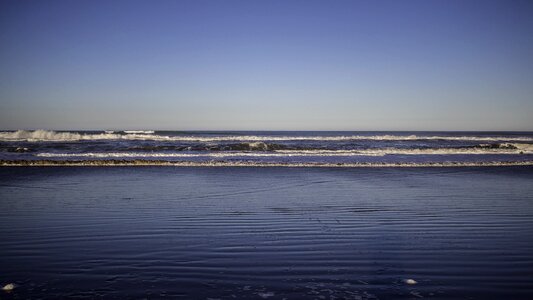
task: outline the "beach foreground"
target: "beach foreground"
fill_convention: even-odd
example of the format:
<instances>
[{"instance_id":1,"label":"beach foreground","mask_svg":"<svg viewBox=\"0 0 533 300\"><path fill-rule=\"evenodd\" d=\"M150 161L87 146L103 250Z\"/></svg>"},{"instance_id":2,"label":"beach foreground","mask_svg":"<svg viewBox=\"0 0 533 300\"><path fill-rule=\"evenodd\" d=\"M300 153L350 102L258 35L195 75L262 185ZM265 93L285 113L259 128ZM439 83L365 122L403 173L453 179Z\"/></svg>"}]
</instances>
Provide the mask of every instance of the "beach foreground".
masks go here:
<instances>
[{"instance_id":1,"label":"beach foreground","mask_svg":"<svg viewBox=\"0 0 533 300\"><path fill-rule=\"evenodd\" d=\"M416 299L421 297L435 299L533 299L533 168L529 166L501 167L352 168L154 167L74 167L0 167L0 236L1 284L15 283L13 291L1 291L1 299L58 298L151 299L166 298L203 299Z\"/></svg>"}]
</instances>

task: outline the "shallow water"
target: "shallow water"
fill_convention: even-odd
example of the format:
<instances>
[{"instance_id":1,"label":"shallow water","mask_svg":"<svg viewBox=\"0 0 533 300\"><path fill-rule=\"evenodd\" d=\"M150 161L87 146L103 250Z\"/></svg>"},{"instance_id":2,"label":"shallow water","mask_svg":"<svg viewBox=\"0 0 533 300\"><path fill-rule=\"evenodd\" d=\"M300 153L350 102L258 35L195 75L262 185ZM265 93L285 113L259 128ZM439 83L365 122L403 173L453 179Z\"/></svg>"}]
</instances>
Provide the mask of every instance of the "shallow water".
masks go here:
<instances>
[{"instance_id":1,"label":"shallow water","mask_svg":"<svg viewBox=\"0 0 533 300\"><path fill-rule=\"evenodd\" d=\"M156 298L215 299L419 299L533 299L533 167L332 169L326 168L202 168L146 167L88 168L35 167L31 168L0 168L0 263L1 267L0 284L15 283L18 287L10 293L2 292L1 299L56 299L72 297L92 299ZM405 284L404 279L415 279L416 285Z\"/></svg>"}]
</instances>

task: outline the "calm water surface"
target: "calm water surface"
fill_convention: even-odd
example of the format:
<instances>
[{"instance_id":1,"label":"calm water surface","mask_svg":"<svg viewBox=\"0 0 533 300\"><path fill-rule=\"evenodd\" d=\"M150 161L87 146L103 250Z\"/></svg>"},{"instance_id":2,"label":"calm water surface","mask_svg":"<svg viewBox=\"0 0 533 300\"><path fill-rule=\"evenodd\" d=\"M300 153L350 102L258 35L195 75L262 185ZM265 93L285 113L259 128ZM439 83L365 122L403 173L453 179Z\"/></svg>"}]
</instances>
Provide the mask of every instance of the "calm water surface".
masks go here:
<instances>
[{"instance_id":1,"label":"calm water surface","mask_svg":"<svg viewBox=\"0 0 533 300\"><path fill-rule=\"evenodd\" d=\"M0 168L0 284L14 282L18 286L12 293L0 292L1 299L59 299L63 298L142 299L174 298L195 299L416 299L533 299L533 167L461 168L399 168L365 169L291 168L180 168L167 167L100 168L99 167ZM410 278L419 282L413 286L403 282Z\"/></svg>"}]
</instances>

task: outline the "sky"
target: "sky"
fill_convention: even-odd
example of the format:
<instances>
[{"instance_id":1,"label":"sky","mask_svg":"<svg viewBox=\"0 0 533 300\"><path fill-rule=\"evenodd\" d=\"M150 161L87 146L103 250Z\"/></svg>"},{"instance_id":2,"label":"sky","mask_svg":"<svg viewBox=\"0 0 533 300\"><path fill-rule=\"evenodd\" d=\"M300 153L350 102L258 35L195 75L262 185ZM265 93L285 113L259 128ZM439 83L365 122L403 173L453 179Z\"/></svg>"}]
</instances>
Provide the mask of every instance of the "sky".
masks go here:
<instances>
[{"instance_id":1,"label":"sky","mask_svg":"<svg viewBox=\"0 0 533 300\"><path fill-rule=\"evenodd\" d=\"M0 129L64 129L276 130L533 130L533 1L432 1L287 1L201 1L45 1L1 0L0 5Z\"/></svg>"}]
</instances>

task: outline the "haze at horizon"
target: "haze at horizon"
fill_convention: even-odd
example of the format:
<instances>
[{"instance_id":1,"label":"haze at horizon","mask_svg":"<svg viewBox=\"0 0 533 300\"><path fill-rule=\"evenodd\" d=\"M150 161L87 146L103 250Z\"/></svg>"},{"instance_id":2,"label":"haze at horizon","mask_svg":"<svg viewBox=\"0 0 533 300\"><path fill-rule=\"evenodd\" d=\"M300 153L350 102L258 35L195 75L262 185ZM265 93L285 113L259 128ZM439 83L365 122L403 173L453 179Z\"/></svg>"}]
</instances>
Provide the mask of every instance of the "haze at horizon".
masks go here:
<instances>
[{"instance_id":1,"label":"haze at horizon","mask_svg":"<svg viewBox=\"0 0 533 300\"><path fill-rule=\"evenodd\" d=\"M109 129L228 130L533 130L533 4L526 1L186 1L2 1L0 5L0 129Z\"/></svg>"}]
</instances>

